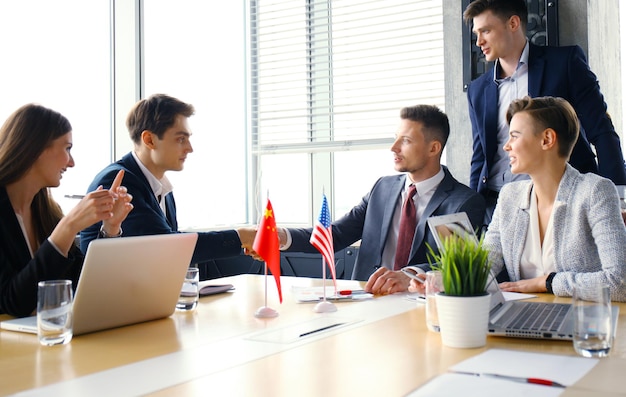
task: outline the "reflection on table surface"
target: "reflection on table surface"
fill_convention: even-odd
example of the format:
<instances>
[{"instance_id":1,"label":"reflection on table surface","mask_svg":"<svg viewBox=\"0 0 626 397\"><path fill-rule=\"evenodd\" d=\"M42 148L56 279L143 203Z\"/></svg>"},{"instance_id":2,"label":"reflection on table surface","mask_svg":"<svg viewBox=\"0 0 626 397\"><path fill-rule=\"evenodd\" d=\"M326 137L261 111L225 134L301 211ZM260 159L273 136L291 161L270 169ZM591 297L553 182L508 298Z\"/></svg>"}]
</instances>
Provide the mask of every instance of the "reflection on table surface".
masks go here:
<instances>
[{"instance_id":1,"label":"reflection on table surface","mask_svg":"<svg viewBox=\"0 0 626 397\"><path fill-rule=\"evenodd\" d=\"M427 330L423 303L408 300L401 294L361 301L335 301L338 310L332 315L313 313L314 303L297 303L292 294L293 288L320 287L323 280L303 278L282 277L284 303L279 305L273 278L254 275L242 275L214 280L215 284L234 284L234 291L201 298L197 309L192 313L177 312L165 319L75 337L68 346L40 347L36 335L0 331L0 394L8 394L65 381L84 381L86 374L100 380L123 369L125 373L145 373L135 380L135 388L157 384L157 373L142 371L149 363L172 376L176 369L167 367L172 363L186 363L194 373L193 378L154 389L140 389L155 395L206 395L207 390L221 390L226 395L306 396L333 395L379 395L402 396L461 361L491 348L496 348L576 356L571 342L488 337L486 347L475 349L456 349L442 346L439 334ZM626 371L626 307L621 306L617 335L610 357L602 360L597 369L577 383L595 390L593 384L602 385L607 393ZM346 324L298 341L283 344L256 340L250 336L285 329L324 317L349 319ZM255 311L265 304L265 283L267 282L267 304L279 312L279 317L268 319L254 318ZM536 300L570 303L570 299L540 293ZM337 280L341 289L362 288L363 282ZM578 395L579 389L569 387L564 395ZM10 318L2 314L0 320Z\"/></svg>"}]
</instances>

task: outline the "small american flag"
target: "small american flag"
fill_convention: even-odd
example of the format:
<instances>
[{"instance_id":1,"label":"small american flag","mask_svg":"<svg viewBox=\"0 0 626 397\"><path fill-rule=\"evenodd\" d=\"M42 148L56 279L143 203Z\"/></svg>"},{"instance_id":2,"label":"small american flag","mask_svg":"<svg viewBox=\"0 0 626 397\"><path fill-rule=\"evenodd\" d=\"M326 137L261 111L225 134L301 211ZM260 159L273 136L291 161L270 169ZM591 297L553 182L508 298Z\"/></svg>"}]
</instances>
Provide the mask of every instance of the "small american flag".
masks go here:
<instances>
[{"instance_id":1,"label":"small american flag","mask_svg":"<svg viewBox=\"0 0 626 397\"><path fill-rule=\"evenodd\" d=\"M330 213L326 196L323 193L323 202L319 217L314 227L311 235L310 242L322 255L328 265L334 281L335 279L335 265L332 232L330 217Z\"/></svg>"}]
</instances>

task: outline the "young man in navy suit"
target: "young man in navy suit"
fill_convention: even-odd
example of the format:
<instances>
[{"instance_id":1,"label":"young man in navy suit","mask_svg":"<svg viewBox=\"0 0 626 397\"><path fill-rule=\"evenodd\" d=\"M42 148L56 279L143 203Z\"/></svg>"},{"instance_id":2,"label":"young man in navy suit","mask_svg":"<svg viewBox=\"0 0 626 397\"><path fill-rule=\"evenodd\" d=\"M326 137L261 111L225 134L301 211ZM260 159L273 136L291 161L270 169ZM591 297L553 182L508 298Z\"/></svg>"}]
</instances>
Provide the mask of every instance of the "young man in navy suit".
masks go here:
<instances>
[{"instance_id":1,"label":"young man in navy suit","mask_svg":"<svg viewBox=\"0 0 626 397\"><path fill-rule=\"evenodd\" d=\"M398 269L405 266L427 263L427 243L436 250L436 243L427 226L427 217L466 211L474 227L480 227L484 216L485 202L481 196L455 179L446 168L440 164L442 152L450 132L448 117L434 105L419 105L401 109L401 121L392 147L394 167L400 174L380 178L373 187L351 211L332 223L333 244L335 251L340 251L361 239L361 243L351 279L368 281L364 290L378 294L386 294L407 290L410 279ZM395 261L401 210L409 188L413 183L418 191L413 200L416 210L417 224L412 235L412 245L406 261L396 266ZM316 249L309 243L312 228L277 228L282 251L317 253Z\"/></svg>"},{"instance_id":2,"label":"young man in navy suit","mask_svg":"<svg viewBox=\"0 0 626 397\"><path fill-rule=\"evenodd\" d=\"M109 187L118 171L124 168L125 172L123 183L132 194L134 207L133 216L126 218L122 225L124 236L132 236L177 233L176 207L171 184L165 175L166 171L179 171L183 169L187 155L193 151L190 140L191 134L187 119L194 114L194 107L175 98L160 93L137 102L127 117L126 124L135 148L116 162L108 166L96 176L87 190L93 192L98 186ZM227 230L223 231L198 233L198 239L191 263L197 263L219 258L235 256L241 253L242 242L236 230ZM81 251L86 252L88 244L100 234L100 223L83 230L80 234Z\"/></svg>"},{"instance_id":3,"label":"young man in navy suit","mask_svg":"<svg viewBox=\"0 0 626 397\"><path fill-rule=\"evenodd\" d=\"M500 189L504 184L528 176L511 174L508 155L502 147L508 138L508 128L505 118L506 111L511 101L528 95L532 97L547 96L563 97L575 108L581 125L580 135L568 162L581 172L594 172L610 179L616 184L626 184L626 171L619 138L607 113L607 106L600 91L596 76L589 68L584 54L580 46L554 47L537 46L527 41L526 28L528 16L526 0L475 0L469 4L464 13L464 21L474 24L472 30L477 35L476 45L480 47L487 61L495 61L494 67L471 83L467 92L473 139L473 153L471 161L470 187L483 195L487 201L487 213L484 224L489 223ZM591 145L595 148L597 159L592 150Z\"/></svg>"}]
</instances>

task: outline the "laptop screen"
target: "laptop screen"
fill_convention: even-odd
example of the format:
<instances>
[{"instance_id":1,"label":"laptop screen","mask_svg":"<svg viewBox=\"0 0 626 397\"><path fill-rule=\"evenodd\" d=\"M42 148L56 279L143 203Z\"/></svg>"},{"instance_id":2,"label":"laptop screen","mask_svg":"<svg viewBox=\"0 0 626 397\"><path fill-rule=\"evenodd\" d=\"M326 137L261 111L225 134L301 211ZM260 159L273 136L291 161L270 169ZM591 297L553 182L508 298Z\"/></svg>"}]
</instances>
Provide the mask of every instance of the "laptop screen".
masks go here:
<instances>
[{"instance_id":1,"label":"laptop screen","mask_svg":"<svg viewBox=\"0 0 626 397\"><path fill-rule=\"evenodd\" d=\"M469 238L477 244L478 243L478 239L469 219L465 212L429 217L427 220L430 230L436 242L438 249L442 250L444 240L448 237L455 235L464 238Z\"/></svg>"}]
</instances>

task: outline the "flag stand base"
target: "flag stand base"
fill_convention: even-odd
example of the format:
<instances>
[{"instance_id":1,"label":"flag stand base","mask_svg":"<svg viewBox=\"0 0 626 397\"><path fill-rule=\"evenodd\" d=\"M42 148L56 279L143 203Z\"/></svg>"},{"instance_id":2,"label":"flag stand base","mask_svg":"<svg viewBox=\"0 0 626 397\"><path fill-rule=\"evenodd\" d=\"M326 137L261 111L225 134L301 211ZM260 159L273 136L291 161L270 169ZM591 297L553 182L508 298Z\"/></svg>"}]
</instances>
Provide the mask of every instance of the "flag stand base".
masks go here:
<instances>
[{"instance_id":1,"label":"flag stand base","mask_svg":"<svg viewBox=\"0 0 626 397\"><path fill-rule=\"evenodd\" d=\"M323 313L336 312L337 310L336 306L331 302L327 301L324 301L317 303L314 308L313 311L317 313Z\"/></svg>"},{"instance_id":2,"label":"flag stand base","mask_svg":"<svg viewBox=\"0 0 626 397\"><path fill-rule=\"evenodd\" d=\"M279 314L276 310L266 306L262 306L255 312L254 316L258 318L270 318L277 317Z\"/></svg>"}]
</instances>

